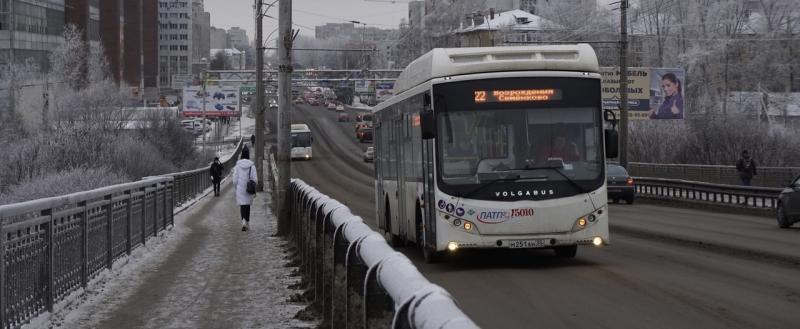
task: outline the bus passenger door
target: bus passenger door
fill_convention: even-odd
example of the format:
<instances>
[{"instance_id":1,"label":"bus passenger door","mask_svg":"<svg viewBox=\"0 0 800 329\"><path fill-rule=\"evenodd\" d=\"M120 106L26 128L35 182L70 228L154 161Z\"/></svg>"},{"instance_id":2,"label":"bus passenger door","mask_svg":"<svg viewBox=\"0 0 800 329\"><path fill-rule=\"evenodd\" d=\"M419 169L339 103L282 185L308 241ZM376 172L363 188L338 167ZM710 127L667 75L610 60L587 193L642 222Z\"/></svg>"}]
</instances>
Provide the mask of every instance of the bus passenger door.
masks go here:
<instances>
[{"instance_id":1,"label":"bus passenger door","mask_svg":"<svg viewBox=\"0 0 800 329\"><path fill-rule=\"evenodd\" d=\"M383 221L382 211L384 211L383 206L383 197L384 193L383 184L384 177L383 170L384 170L383 165L387 151L384 143L383 132L380 122L373 125L374 161L373 162L375 179L374 183L375 205L375 221L379 228L385 229Z\"/></svg>"},{"instance_id":2,"label":"bus passenger door","mask_svg":"<svg viewBox=\"0 0 800 329\"><path fill-rule=\"evenodd\" d=\"M422 140L422 170L423 198L424 204L423 213L424 237L417 237L417 243L422 244L424 239L424 246L435 247L435 215L436 207L434 195L434 167L433 163L434 152L433 148L434 144L433 140Z\"/></svg>"},{"instance_id":3,"label":"bus passenger door","mask_svg":"<svg viewBox=\"0 0 800 329\"><path fill-rule=\"evenodd\" d=\"M407 237L406 232L407 219L406 218L406 211L405 182L406 184L405 169L406 161L403 147L405 138L404 115L401 114L394 119L395 142L392 147L396 147L397 151L397 164L396 168L397 186L396 194L397 202L396 212L397 216L398 236L403 237Z\"/></svg>"}]
</instances>

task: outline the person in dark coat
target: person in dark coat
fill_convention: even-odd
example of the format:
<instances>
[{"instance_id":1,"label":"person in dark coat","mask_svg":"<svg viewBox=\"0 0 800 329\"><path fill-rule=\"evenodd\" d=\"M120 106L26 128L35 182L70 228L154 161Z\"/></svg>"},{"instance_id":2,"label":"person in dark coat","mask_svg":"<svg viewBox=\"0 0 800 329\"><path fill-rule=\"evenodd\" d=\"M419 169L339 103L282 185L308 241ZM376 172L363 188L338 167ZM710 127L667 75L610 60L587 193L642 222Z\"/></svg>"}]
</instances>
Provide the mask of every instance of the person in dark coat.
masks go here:
<instances>
[{"instance_id":1,"label":"person in dark coat","mask_svg":"<svg viewBox=\"0 0 800 329\"><path fill-rule=\"evenodd\" d=\"M218 157L215 157L210 167L210 174L214 188L214 192L215 196L220 196L220 183L222 178L223 168Z\"/></svg>"},{"instance_id":2,"label":"person in dark coat","mask_svg":"<svg viewBox=\"0 0 800 329\"><path fill-rule=\"evenodd\" d=\"M254 134L250 136L252 137L250 139L251 143L251 145L254 149L255 148L256 138Z\"/></svg>"},{"instance_id":3,"label":"person in dark coat","mask_svg":"<svg viewBox=\"0 0 800 329\"><path fill-rule=\"evenodd\" d=\"M736 162L736 168L738 172L743 186L751 186L751 181L754 176L757 175L756 163L749 154L748 150L743 150L741 154L741 158Z\"/></svg>"}]
</instances>

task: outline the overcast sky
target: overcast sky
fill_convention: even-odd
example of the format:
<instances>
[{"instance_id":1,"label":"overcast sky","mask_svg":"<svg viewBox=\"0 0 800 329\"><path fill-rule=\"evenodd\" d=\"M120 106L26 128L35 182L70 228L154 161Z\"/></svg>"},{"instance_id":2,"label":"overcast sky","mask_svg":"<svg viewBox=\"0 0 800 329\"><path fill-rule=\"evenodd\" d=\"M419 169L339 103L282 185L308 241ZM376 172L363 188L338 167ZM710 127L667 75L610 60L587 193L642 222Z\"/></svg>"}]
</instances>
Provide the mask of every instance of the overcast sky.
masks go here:
<instances>
[{"instance_id":1,"label":"overcast sky","mask_svg":"<svg viewBox=\"0 0 800 329\"><path fill-rule=\"evenodd\" d=\"M296 29L300 29L300 34L309 37L314 37L313 28L318 25L323 25L328 22L339 23L349 20L354 20L366 23L370 26L381 28L396 28L402 18L406 18L408 14L407 3L392 3L379 0L293 0L293 22ZM228 29L233 26L238 26L247 30L249 40L253 42L255 34L255 28L253 8L255 0L205 0L205 8L211 15L211 24L216 27ZM265 37L278 27L277 19L265 18L263 32ZM277 1L274 6L268 10L267 15L277 18L278 14ZM265 5L275 0L264 0ZM270 39L277 37L276 31Z\"/></svg>"}]
</instances>

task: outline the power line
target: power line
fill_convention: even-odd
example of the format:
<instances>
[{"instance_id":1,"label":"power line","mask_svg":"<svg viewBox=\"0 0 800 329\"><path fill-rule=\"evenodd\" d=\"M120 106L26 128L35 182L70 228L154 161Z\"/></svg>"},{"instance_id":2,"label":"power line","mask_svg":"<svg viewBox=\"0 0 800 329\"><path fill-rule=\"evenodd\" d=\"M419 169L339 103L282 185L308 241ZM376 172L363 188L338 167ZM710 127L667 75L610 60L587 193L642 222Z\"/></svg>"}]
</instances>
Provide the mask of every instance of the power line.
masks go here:
<instances>
[{"instance_id":1,"label":"power line","mask_svg":"<svg viewBox=\"0 0 800 329\"><path fill-rule=\"evenodd\" d=\"M353 22L351 21L353 20L340 17L337 17L320 14L302 10L298 9L294 9L294 11L314 16L338 20L344 22ZM374 23L367 23L361 22L363 23L358 23L360 24L376 26L395 27L395 25L380 24Z\"/></svg>"}]
</instances>

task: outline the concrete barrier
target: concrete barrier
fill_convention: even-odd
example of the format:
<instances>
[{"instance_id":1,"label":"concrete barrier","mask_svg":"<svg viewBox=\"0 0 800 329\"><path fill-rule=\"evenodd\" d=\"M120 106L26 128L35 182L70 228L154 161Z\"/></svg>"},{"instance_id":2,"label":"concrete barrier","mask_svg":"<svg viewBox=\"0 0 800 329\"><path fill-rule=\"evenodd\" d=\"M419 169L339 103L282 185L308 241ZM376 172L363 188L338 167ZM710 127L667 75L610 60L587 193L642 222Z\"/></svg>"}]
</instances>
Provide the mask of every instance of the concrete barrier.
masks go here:
<instances>
[{"instance_id":1,"label":"concrete barrier","mask_svg":"<svg viewBox=\"0 0 800 329\"><path fill-rule=\"evenodd\" d=\"M301 261L300 268L311 291L312 305L321 309L324 323L333 328L401 328L414 329L479 328L459 308L453 298L442 288L429 282L404 255L393 250L379 233L375 232L341 203L324 195L300 180L292 179L290 192L292 232L291 236Z\"/></svg>"}]
</instances>

